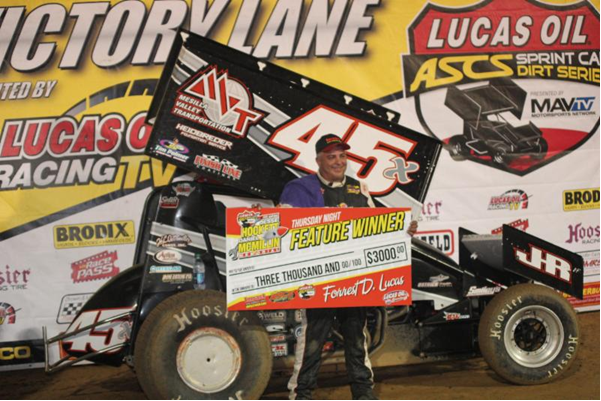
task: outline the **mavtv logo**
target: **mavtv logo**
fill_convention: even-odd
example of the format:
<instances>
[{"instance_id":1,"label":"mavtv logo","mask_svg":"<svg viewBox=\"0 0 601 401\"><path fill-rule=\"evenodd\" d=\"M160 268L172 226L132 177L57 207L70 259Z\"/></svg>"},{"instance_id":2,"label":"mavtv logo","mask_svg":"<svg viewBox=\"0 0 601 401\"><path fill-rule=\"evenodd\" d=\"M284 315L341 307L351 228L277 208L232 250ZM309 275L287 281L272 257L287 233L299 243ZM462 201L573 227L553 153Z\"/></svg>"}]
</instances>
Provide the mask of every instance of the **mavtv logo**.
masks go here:
<instances>
[{"instance_id":1,"label":"mavtv logo","mask_svg":"<svg viewBox=\"0 0 601 401\"><path fill-rule=\"evenodd\" d=\"M533 114L542 113L567 112L585 112L589 111L593 108L595 97L575 97L570 99L566 98L545 98L541 100L535 99L531 99L531 108Z\"/></svg>"}]
</instances>

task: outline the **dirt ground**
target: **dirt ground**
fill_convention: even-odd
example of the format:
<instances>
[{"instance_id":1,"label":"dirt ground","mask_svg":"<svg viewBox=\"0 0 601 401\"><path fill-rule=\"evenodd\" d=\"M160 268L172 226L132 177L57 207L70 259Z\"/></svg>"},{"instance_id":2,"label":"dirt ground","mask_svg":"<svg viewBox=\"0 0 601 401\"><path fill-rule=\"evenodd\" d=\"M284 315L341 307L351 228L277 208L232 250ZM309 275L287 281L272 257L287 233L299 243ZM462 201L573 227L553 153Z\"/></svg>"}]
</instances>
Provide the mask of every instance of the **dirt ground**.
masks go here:
<instances>
[{"instance_id":1,"label":"dirt ground","mask_svg":"<svg viewBox=\"0 0 601 401\"><path fill-rule=\"evenodd\" d=\"M600 316L597 311L580 315L581 333L581 347L577 358L569 372L559 380L549 384L538 386L516 386L505 382L494 373L481 358L458 362L435 363L379 369L375 371L376 381L375 392L382 399L600 399ZM0 399L146 399L133 372L127 367L116 368L96 366L85 366L68 369L52 376L46 376L42 370L0 372ZM314 393L315 399L350 399L350 392L344 375L326 376L321 375L320 380L321 387ZM262 399L287 399L286 377L274 377Z\"/></svg>"}]
</instances>

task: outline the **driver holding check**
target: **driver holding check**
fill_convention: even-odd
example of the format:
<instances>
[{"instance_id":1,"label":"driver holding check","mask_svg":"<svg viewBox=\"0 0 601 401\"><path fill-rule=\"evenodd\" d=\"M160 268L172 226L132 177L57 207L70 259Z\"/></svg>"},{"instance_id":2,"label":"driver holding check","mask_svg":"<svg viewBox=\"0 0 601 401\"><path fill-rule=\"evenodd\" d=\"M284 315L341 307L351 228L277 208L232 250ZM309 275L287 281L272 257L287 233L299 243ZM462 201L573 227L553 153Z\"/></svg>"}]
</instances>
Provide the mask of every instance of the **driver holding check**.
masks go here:
<instances>
[{"instance_id":1,"label":"driver holding check","mask_svg":"<svg viewBox=\"0 0 601 401\"><path fill-rule=\"evenodd\" d=\"M293 374L288 384L290 391L290 399L311 399L313 390L317 385L317 376L321 363L322 350L333 323L334 317L338 319L344 339L346 369L350 382L353 399L364 400L377 399L373 391L373 374L367 348L366 326L367 308L359 307L333 309L325 308L301 310L303 330L297 341L296 356ZM281 206L296 207L375 207L368 190L367 185L346 175L347 163L346 151L351 147L334 134L328 134L320 138L316 144L316 161L318 165L318 172L292 181L286 185L280 198ZM412 221L407 233L413 235L417 228L417 222Z\"/></svg>"}]
</instances>

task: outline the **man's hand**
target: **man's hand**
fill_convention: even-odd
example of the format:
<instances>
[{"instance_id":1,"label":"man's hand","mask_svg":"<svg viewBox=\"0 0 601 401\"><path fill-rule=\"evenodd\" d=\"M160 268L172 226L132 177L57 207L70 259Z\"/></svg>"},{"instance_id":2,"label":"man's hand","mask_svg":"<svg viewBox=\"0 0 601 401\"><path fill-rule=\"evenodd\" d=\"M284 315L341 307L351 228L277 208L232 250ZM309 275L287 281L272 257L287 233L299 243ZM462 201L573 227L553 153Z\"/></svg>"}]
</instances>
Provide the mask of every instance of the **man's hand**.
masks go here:
<instances>
[{"instance_id":1,"label":"man's hand","mask_svg":"<svg viewBox=\"0 0 601 401\"><path fill-rule=\"evenodd\" d=\"M407 230L407 233L411 236L415 236L413 235L417 232L418 226L418 225L417 221L413 220L410 224Z\"/></svg>"}]
</instances>

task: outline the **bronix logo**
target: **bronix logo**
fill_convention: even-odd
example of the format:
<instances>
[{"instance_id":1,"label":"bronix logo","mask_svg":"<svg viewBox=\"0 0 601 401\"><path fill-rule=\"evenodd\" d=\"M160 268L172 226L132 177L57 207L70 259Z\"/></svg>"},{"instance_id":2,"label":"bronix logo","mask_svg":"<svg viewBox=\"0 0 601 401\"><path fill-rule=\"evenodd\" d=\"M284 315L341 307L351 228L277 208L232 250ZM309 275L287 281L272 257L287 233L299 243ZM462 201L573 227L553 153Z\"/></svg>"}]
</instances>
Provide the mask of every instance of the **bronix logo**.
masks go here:
<instances>
[{"instance_id":1,"label":"bronix logo","mask_svg":"<svg viewBox=\"0 0 601 401\"><path fill-rule=\"evenodd\" d=\"M117 245L133 243L135 240L134 234L135 230L133 221L114 221L110 222L90 223L68 225L54 226L54 244L56 249L109 245Z\"/></svg>"},{"instance_id":2,"label":"bronix logo","mask_svg":"<svg viewBox=\"0 0 601 401\"><path fill-rule=\"evenodd\" d=\"M577 97L567 98L561 97L551 98L538 99L535 98L531 99L531 108L533 116L537 116L537 114L542 113L569 112L574 112L574 113L591 111L595 101L595 97Z\"/></svg>"}]
</instances>

